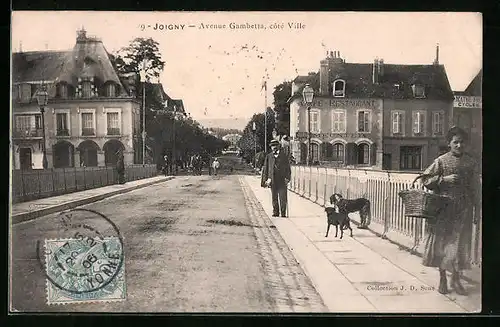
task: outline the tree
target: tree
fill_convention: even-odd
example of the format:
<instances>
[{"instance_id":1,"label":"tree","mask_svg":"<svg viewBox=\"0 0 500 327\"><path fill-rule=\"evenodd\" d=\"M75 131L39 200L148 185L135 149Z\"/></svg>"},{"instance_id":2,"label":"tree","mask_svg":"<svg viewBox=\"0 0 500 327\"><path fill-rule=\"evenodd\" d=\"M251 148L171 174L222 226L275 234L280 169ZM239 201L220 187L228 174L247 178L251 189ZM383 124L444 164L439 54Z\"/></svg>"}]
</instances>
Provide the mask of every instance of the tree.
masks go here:
<instances>
[{"instance_id":1,"label":"tree","mask_svg":"<svg viewBox=\"0 0 500 327\"><path fill-rule=\"evenodd\" d=\"M165 62L161 60L161 56L159 52L159 43L151 38L136 38L131 41L129 45L119 50L115 57L115 64L118 71L125 73L136 72L138 75L144 68L143 64L146 62L146 75L149 80L153 77L158 78L163 70L164 68Z\"/></svg>"},{"instance_id":2,"label":"tree","mask_svg":"<svg viewBox=\"0 0 500 327\"><path fill-rule=\"evenodd\" d=\"M254 114L244 129L242 137L239 142L238 146L241 150L243 158L248 162L250 162L254 156L254 140L256 140L257 152L263 151L268 148L269 143L272 139L272 133L275 122L274 119L274 115L272 110L269 106L266 111L267 121L267 144L265 147L265 134L266 132L265 127L266 126L264 113ZM253 130L253 125L254 121L256 126L255 134Z\"/></svg>"},{"instance_id":3,"label":"tree","mask_svg":"<svg viewBox=\"0 0 500 327\"><path fill-rule=\"evenodd\" d=\"M274 102L274 110L276 114L277 118L276 124L276 128L278 135L289 135L290 129L290 110L289 105L287 102L291 95L292 87L292 81L285 81L277 86L276 85L273 92Z\"/></svg>"},{"instance_id":4,"label":"tree","mask_svg":"<svg viewBox=\"0 0 500 327\"><path fill-rule=\"evenodd\" d=\"M159 77L164 67L165 63L161 58L157 42L152 39L136 38L130 42L129 46L123 48L109 57L118 74L135 73L136 88L139 92L135 95L142 100L142 90L143 82L138 78L145 58L148 63L146 67L146 82L144 82L146 107L146 118L147 146L152 150L149 154L158 165L166 153L172 159L175 139L176 157L187 158L191 153L200 152L205 152L209 154L216 154L227 146L226 142L208 134L200 127L199 123L190 118L180 117L174 118L173 108L166 107L159 90L158 84L150 83L151 77Z\"/></svg>"}]
</instances>

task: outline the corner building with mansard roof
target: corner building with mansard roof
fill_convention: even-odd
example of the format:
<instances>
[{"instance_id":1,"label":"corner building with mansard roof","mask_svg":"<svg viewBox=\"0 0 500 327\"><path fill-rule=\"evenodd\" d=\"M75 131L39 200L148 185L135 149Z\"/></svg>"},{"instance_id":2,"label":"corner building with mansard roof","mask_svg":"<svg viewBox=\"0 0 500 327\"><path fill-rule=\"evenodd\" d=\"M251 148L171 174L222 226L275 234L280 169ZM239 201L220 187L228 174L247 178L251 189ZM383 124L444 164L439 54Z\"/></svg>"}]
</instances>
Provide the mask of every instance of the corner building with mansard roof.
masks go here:
<instances>
[{"instance_id":1,"label":"corner building with mansard roof","mask_svg":"<svg viewBox=\"0 0 500 327\"><path fill-rule=\"evenodd\" d=\"M306 163L308 150L308 111L302 96L303 87L309 83L314 90L314 96L310 111L311 139L311 163L328 166L373 169L416 171L424 169L442 152L446 150L445 134L450 124L454 98L444 67L438 60L439 50L437 47L435 63L427 65L405 65L384 63L383 59L375 59L373 63L349 63L342 59L338 51L329 52L326 58L320 61L319 73L311 73L307 76L297 76L292 82L292 94L288 101L290 105L290 133L293 155L297 163Z\"/></svg>"},{"instance_id":2,"label":"corner building with mansard roof","mask_svg":"<svg viewBox=\"0 0 500 327\"><path fill-rule=\"evenodd\" d=\"M118 75L101 40L87 35L84 29L77 31L76 43L71 51L38 51L13 53L12 64L12 136L14 169L42 169L42 136L41 115L36 98L36 93L42 83L46 85L50 97L44 115L48 168L77 167L83 165L89 167L98 166L115 165L117 152L123 150L125 164L140 163L142 159L140 129L140 101L136 98L134 78Z\"/></svg>"}]
</instances>

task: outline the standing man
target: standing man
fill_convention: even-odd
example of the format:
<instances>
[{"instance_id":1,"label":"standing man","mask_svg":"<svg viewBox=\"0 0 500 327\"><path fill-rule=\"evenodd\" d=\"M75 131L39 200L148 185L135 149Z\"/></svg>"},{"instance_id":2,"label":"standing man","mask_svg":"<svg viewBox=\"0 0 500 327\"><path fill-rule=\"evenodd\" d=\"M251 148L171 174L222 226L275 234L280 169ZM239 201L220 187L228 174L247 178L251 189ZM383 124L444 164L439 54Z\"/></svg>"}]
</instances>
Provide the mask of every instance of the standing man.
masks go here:
<instances>
[{"instance_id":1,"label":"standing man","mask_svg":"<svg viewBox=\"0 0 500 327\"><path fill-rule=\"evenodd\" d=\"M262 171L261 184L262 187L270 187L271 189L273 210L273 217L277 217L280 212L282 217L286 217L287 211L287 186L291 176L291 171L289 159L280 149L280 143L276 140L272 140L270 144L272 152L265 156L264 163Z\"/></svg>"}]
</instances>

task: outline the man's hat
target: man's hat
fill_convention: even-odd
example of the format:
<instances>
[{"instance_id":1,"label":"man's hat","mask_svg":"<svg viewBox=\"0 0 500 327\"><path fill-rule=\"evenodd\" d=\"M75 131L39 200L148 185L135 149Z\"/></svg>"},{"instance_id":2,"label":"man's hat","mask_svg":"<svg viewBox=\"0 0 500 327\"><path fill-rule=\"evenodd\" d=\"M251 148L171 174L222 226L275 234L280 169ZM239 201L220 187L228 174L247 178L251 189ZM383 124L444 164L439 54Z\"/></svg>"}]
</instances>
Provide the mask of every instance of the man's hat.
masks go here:
<instances>
[{"instance_id":1,"label":"man's hat","mask_svg":"<svg viewBox=\"0 0 500 327\"><path fill-rule=\"evenodd\" d=\"M270 146L279 146L280 144L278 140L273 139L270 143Z\"/></svg>"}]
</instances>

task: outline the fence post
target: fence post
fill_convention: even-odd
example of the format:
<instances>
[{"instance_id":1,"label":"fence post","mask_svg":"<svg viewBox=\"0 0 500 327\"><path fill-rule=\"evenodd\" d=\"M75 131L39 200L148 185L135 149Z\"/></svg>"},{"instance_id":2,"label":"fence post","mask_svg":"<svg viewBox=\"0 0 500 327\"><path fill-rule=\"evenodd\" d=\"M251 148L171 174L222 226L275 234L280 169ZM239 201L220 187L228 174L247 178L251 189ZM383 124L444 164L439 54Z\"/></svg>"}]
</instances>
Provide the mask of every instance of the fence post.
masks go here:
<instances>
[{"instance_id":1,"label":"fence post","mask_svg":"<svg viewBox=\"0 0 500 327\"><path fill-rule=\"evenodd\" d=\"M38 170L38 175L37 173L38 179L39 192L39 196L41 196L42 185L40 175L40 170Z\"/></svg>"},{"instance_id":2,"label":"fence post","mask_svg":"<svg viewBox=\"0 0 500 327\"><path fill-rule=\"evenodd\" d=\"M312 168L311 166L307 167L309 168L309 175L308 173L309 179L308 177L309 182L308 185L309 183L309 187L308 189L309 193L308 198L311 199L311 195L312 181Z\"/></svg>"},{"instance_id":3,"label":"fence post","mask_svg":"<svg viewBox=\"0 0 500 327\"><path fill-rule=\"evenodd\" d=\"M85 191L87 189L86 180L86 175L85 173L86 167L84 167L83 172L84 188Z\"/></svg>"},{"instance_id":4,"label":"fence post","mask_svg":"<svg viewBox=\"0 0 500 327\"><path fill-rule=\"evenodd\" d=\"M391 173L387 172L388 179L386 184L385 187L385 192L384 211L384 225L382 238L386 239L389 228L390 210L390 187L391 185L390 174Z\"/></svg>"},{"instance_id":5,"label":"fence post","mask_svg":"<svg viewBox=\"0 0 500 327\"><path fill-rule=\"evenodd\" d=\"M77 179L76 174L76 165L74 168L74 175L75 187L75 191L78 191Z\"/></svg>"},{"instance_id":6,"label":"fence post","mask_svg":"<svg viewBox=\"0 0 500 327\"><path fill-rule=\"evenodd\" d=\"M26 195L25 193L26 191L25 187L24 174L23 170L20 170L22 183L22 197L23 201Z\"/></svg>"},{"instance_id":7,"label":"fence post","mask_svg":"<svg viewBox=\"0 0 500 327\"><path fill-rule=\"evenodd\" d=\"M54 177L54 175L55 173L53 168L51 171L52 182L53 190L53 196L55 195L56 191Z\"/></svg>"},{"instance_id":8,"label":"fence post","mask_svg":"<svg viewBox=\"0 0 500 327\"><path fill-rule=\"evenodd\" d=\"M67 188L66 175L66 168L63 168L63 172L64 186L65 193L67 192Z\"/></svg>"},{"instance_id":9,"label":"fence post","mask_svg":"<svg viewBox=\"0 0 500 327\"><path fill-rule=\"evenodd\" d=\"M316 177L315 181L316 185L315 190L315 201L317 204L319 197L318 191L319 183L319 167L317 167L316 170Z\"/></svg>"},{"instance_id":10,"label":"fence post","mask_svg":"<svg viewBox=\"0 0 500 327\"><path fill-rule=\"evenodd\" d=\"M327 202L327 193L328 177L328 170L325 166L325 180L324 185L323 206L325 206Z\"/></svg>"},{"instance_id":11,"label":"fence post","mask_svg":"<svg viewBox=\"0 0 500 327\"><path fill-rule=\"evenodd\" d=\"M349 199L350 197L350 192L351 176L351 171L352 170L348 169L348 178L347 183L346 198Z\"/></svg>"}]
</instances>

